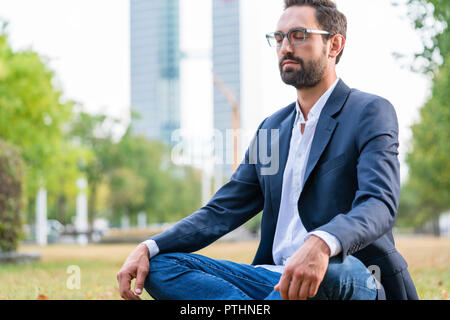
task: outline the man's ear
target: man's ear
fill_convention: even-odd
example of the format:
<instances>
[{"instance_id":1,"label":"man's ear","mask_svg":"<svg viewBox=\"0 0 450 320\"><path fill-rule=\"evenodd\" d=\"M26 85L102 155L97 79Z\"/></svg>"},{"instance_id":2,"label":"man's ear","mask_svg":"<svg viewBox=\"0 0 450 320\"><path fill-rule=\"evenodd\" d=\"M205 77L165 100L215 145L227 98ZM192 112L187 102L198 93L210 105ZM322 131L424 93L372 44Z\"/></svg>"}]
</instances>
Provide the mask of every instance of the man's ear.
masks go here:
<instances>
[{"instance_id":1,"label":"man's ear","mask_svg":"<svg viewBox=\"0 0 450 320\"><path fill-rule=\"evenodd\" d=\"M329 46L330 50L328 56L331 60L332 59L336 58L339 54L344 48L346 42L345 37L339 34L337 34L330 38L330 42Z\"/></svg>"}]
</instances>

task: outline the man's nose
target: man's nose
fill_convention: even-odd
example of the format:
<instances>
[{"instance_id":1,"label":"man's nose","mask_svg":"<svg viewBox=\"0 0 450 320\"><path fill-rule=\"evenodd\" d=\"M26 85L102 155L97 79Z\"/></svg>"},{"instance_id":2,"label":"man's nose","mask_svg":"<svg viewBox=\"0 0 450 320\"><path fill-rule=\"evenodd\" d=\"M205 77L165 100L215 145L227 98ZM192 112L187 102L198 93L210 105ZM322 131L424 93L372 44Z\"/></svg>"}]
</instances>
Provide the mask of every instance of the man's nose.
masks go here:
<instances>
[{"instance_id":1,"label":"man's nose","mask_svg":"<svg viewBox=\"0 0 450 320\"><path fill-rule=\"evenodd\" d=\"M290 42L289 41L288 37L285 37L283 40L279 49L281 54L284 55L286 55L286 53L291 53L293 52L293 48Z\"/></svg>"}]
</instances>

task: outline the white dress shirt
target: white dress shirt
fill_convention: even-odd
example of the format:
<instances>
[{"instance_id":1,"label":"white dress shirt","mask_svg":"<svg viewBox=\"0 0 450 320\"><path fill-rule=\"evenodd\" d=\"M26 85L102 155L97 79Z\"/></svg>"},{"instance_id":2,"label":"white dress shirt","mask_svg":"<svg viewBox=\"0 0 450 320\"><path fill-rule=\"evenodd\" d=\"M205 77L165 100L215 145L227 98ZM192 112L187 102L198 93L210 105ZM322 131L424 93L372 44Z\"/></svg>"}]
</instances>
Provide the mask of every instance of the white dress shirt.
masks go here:
<instances>
[{"instance_id":1,"label":"white dress shirt","mask_svg":"<svg viewBox=\"0 0 450 320\"><path fill-rule=\"evenodd\" d=\"M306 122L297 100L296 107L296 118L293 126L288 157L283 175L283 180L280 206L274 239L272 253L275 265L259 265L256 267L263 267L273 271L282 273L288 260L304 243L311 235L316 235L326 242L330 249L331 256L337 255L342 249L340 242L335 236L323 231L317 231L307 232L300 218L298 210L298 201L303 188L303 182L307 163L315 131L319 117L323 108L334 89L339 79L337 79L333 84L317 101L307 115L308 120ZM301 125L305 123L304 134L301 133Z\"/></svg>"},{"instance_id":2,"label":"white dress shirt","mask_svg":"<svg viewBox=\"0 0 450 320\"><path fill-rule=\"evenodd\" d=\"M303 187L304 176L309 155L317 123L321 112L324 106L337 84L339 79L337 79L333 85L322 95L309 112L307 121L305 121L297 100L296 107L296 116L292 132L288 157L283 176L282 192L279 212L272 250L273 258L276 265L259 265L255 267L262 267L277 272L282 273L287 260L298 250L311 235L316 235L325 241L330 248L331 256L339 254L342 249L340 242L335 236L323 231L313 231L308 233L301 221L298 210L298 200ZM159 253L159 248L154 240L147 240L142 243L148 247L151 258ZM301 133L301 124L305 124L304 134Z\"/></svg>"}]
</instances>

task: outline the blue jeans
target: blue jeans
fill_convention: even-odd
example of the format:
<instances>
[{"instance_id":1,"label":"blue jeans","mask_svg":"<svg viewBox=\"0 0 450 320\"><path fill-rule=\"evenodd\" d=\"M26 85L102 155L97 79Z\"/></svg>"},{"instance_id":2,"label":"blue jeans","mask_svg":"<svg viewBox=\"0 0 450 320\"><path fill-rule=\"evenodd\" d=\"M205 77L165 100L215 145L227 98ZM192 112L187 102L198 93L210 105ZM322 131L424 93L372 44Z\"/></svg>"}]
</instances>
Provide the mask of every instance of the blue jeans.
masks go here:
<instances>
[{"instance_id":1,"label":"blue jeans","mask_svg":"<svg viewBox=\"0 0 450 320\"><path fill-rule=\"evenodd\" d=\"M217 260L196 254L174 253L158 254L150 260L150 270L144 285L145 289L154 299L163 300L281 300L280 292L273 290L282 275L260 267L223 260ZM319 287L317 295L311 299L339 300L343 299L370 300L376 299L377 293L374 279L362 262L352 256L348 256L342 264L334 257L330 259L328 268L322 282Z\"/></svg>"}]
</instances>

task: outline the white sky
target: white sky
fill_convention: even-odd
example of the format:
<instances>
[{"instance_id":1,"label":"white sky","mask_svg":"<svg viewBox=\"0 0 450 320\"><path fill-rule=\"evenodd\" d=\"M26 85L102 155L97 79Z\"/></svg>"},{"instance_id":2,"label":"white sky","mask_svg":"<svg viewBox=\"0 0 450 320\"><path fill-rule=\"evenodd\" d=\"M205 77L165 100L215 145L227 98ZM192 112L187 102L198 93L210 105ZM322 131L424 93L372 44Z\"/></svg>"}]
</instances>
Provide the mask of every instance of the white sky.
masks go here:
<instances>
[{"instance_id":1,"label":"white sky","mask_svg":"<svg viewBox=\"0 0 450 320\"><path fill-rule=\"evenodd\" d=\"M78 101L90 112L104 112L113 116L129 119L129 1L122 0L0 0L0 17L8 21L10 38L15 49L31 48L50 60L50 68L56 71L59 83L66 97ZM407 171L403 161L410 135L409 126L418 119L418 110L423 104L429 93L429 83L426 78L402 68L392 56L392 51L411 55L421 49L420 38L405 15L405 9L391 6L391 0L337 0L338 7L348 18L348 34L346 48L338 69L338 74L349 86L385 97L392 102L397 112L400 128L400 159L402 163L402 181ZM251 108L255 115L249 114L245 115L250 127L278 109L295 100L295 89L285 86L280 80L275 54L270 48L265 47L258 56L261 70L256 76L264 75L265 81L261 88L269 87L287 94L264 100L263 109ZM254 24L264 42L264 34L273 30L281 12L282 0L260 1L247 0L247 6L255 5L261 16L254 22L252 16L245 16L247 25ZM207 0L181 0L182 7L191 9L182 19L203 30L210 28L209 19L211 8ZM208 119L203 126L211 128L211 108L204 106L193 112L182 110L182 123L185 128L200 128L199 114ZM194 53L203 53L209 47L185 30L182 34L182 46ZM199 69L193 65L186 65L184 71ZM210 67L204 60L203 67ZM244 61L253 57L242 57ZM198 59L193 63L202 64ZM407 0L397 0L403 4ZM187 78L196 76L190 73ZM195 44L200 45L196 51Z\"/></svg>"}]
</instances>

